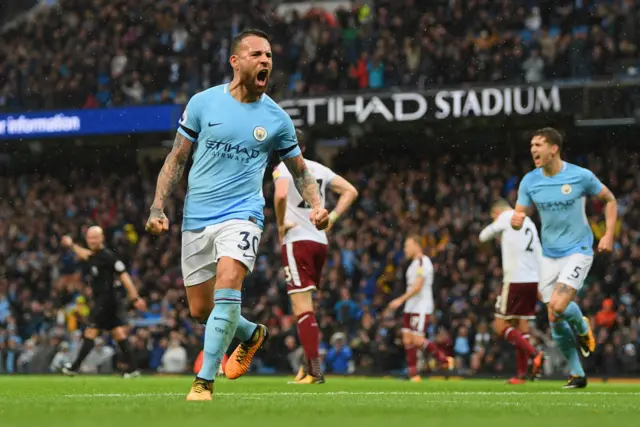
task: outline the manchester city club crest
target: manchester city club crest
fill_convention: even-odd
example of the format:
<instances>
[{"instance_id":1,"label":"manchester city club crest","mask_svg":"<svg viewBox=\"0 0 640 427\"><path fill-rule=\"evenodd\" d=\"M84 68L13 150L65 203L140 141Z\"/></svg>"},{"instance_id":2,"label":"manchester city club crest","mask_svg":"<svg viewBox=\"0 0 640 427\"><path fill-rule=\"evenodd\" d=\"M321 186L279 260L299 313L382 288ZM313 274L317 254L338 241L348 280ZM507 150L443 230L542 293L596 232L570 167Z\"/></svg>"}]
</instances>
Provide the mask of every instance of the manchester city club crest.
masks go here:
<instances>
[{"instance_id":1,"label":"manchester city club crest","mask_svg":"<svg viewBox=\"0 0 640 427\"><path fill-rule=\"evenodd\" d=\"M572 186L569 184L564 184L561 188L561 190L562 194L567 195L569 195L572 191Z\"/></svg>"},{"instance_id":2,"label":"manchester city club crest","mask_svg":"<svg viewBox=\"0 0 640 427\"><path fill-rule=\"evenodd\" d=\"M253 133L254 138L259 142L263 142L267 137L268 134L266 129L262 126L258 126L254 128Z\"/></svg>"}]
</instances>

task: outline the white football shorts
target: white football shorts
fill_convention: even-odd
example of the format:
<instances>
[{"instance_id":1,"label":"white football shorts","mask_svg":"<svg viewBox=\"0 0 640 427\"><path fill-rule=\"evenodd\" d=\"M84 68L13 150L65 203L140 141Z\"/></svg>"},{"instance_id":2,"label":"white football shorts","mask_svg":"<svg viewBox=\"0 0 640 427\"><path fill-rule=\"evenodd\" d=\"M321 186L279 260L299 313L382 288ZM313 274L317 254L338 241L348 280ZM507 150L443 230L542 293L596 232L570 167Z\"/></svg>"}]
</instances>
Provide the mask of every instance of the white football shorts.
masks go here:
<instances>
[{"instance_id":1,"label":"white football shorts","mask_svg":"<svg viewBox=\"0 0 640 427\"><path fill-rule=\"evenodd\" d=\"M245 220L232 220L208 226L201 230L195 231L183 231L182 238L182 273L185 287L197 285L210 279L216 275L216 269L219 259L224 256L240 261L248 268L249 272L253 271L262 232L261 228L252 222Z\"/></svg>"},{"instance_id":2,"label":"white football shorts","mask_svg":"<svg viewBox=\"0 0 640 427\"><path fill-rule=\"evenodd\" d=\"M593 262L593 256L577 253L565 257L559 258L554 258L542 257L540 269L540 280L538 289L541 295L542 300L545 304L549 302L556 284L561 283L565 284L579 291L582 287Z\"/></svg>"}]
</instances>

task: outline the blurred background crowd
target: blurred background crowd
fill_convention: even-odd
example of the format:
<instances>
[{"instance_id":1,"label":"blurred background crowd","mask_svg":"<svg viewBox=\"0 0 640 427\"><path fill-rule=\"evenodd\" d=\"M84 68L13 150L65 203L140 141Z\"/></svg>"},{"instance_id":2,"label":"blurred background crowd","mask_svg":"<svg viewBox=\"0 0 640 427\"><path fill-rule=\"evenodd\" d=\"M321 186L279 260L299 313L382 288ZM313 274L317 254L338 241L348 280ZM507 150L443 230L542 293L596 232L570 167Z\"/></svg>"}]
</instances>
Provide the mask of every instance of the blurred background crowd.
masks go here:
<instances>
[{"instance_id":1,"label":"blurred background crowd","mask_svg":"<svg viewBox=\"0 0 640 427\"><path fill-rule=\"evenodd\" d=\"M513 369L512 349L491 334L492 313L502 278L498 244L479 245L478 232L491 221L488 215L491 202L502 195L514 203L520 177L530 168L530 162L470 154L427 156L420 160L398 151L392 165L385 161L367 162L366 150L356 147L343 150L333 168L360 189L360 196L353 208L330 233L330 254L316 302L327 372L342 373L401 373L405 365L399 335L399 315L385 311L386 304L405 289L404 273L408 263L402 252L403 236L417 232L436 269L434 290L437 312L428 334L446 352L458 359L459 373L498 373ZM160 165L149 161L136 173L115 168L110 166L61 172L23 174L3 179L0 206L0 368L5 372L49 371L77 348L78 337L92 307L90 291L83 283L85 273L71 253L60 248L58 237L69 232L80 243L86 227L95 223L105 228L108 245L122 255L142 296L147 299L149 310L145 313L131 311L132 343L140 368L161 372L188 372L201 348L202 328L189 317L180 270L180 219L185 187L178 187L166 210L172 224L170 235L153 239L143 229ZM570 159L589 167L618 195L620 220L616 232L616 244L613 257L598 256L579 301L594 323L600 345L596 355L588 360L588 370L602 374L630 374L637 371L640 324L640 155L617 149L579 154ZM273 183L265 180L264 191L267 202L265 228L254 273L245 280L243 295L245 317L268 325L272 335L254 367L260 372L295 372L302 357L285 289L272 206ZM563 362L550 337L544 306L539 304L533 339L550 353L549 373L562 372ZM98 346L83 369L90 371L113 370L118 357L109 345ZM590 224L597 238L605 229L601 203L593 200L588 207Z\"/></svg>"},{"instance_id":2,"label":"blurred background crowd","mask_svg":"<svg viewBox=\"0 0 640 427\"><path fill-rule=\"evenodd\" d=\"M349 90L377 90L395 87L426 87L467 83L534 83L550 79L606 78L615 75L637 74L639 36L636 0L396 0L344 1L332 14L323 9L307 8L304 14L280 1L182 0L58 0L56 7L46 7L34 18L3 32L0 55L0 109L91 108L109 106L158 103L185 103L193 93L231 79L228 63L230 39L242 29L253 26L267 29L272 39L274 66L271 93L275 98Z\"/></svg>"},{"instance_id":3,"label":"blurred background crowd","mask_svg":"<svg viewBox=\"0 0 640 427\"><path fill-rule=\"evenodd\" d=\"M272 36L275 69L272 81L274 98L350 90L381 90L400 86L413 88L466 83L514 83L633 74L638 66L638 9L634 0L415 0L358 1L333 13L312 9L306 13L282 12L269 1L169 0L59 0L56 5L4 30L0 47L0 109L19 110L86 108L155 103L185 103L192 93L229 79L229 40L248 25L267 29ZM448 354L457 357L459 374L498 375L514 371L513 350L491 333L492 313L502 278L498 244L479 245L478 234L490 221L488 208L498 196L514 202L519 179L533 166L527 156L526 139L510 141L517 149L454 146L432 153L423 147L445 141L424 135L414 140L419 148L371 146L372 130L352 135L334 158L324 160L359 189L360 198L330 233L330 256L316 300L325 370L337 374L402 374L405 369L398 314L385 311L386 304L405 289L404 273L408 263L401 250L404 236L417 233L436 268L434 290L437 312L427 335ZM130 310L132 347L139 367L152 372L188 373L202 347L203 328L189 317L180 270L180 225L185 186L177 188L165 211L173 223L169 235L154 239L143 231L161 162L121 153L76 157L72 148L53 164L19 168L3 165L0 180L0 373L53 372L76 353L82 330L93 307L82 264L78 264L71 253L60 248L59 237L70 233L79 244L88 225L103 226L108 246L120 253L149 309L147 313ZM575 140L568 159L593 170L618 198L619 214L614 255L597 257L579 301L595 326L599 345L596 354L585 362L588 373L602 375L637 375L640 356L640 159L637 148L613 137L588 147ZM258 355L252 368L261 373L294 373L303 359L286 293L272 206L273 185L265 176L266 220L255 271L244 281L244 316L269 326L272 338ZM551 339L544 308L540 303L532 339L549 354L548 374L564 373L565 366ZM112 372L118 368L118 352L105 334L82 367L83 372ZM589 222L597 238L605 232L602 206L594 200L588 204ZM425 359L422 368L429 372L434 364Z\"/></svg>"}]
</instances>

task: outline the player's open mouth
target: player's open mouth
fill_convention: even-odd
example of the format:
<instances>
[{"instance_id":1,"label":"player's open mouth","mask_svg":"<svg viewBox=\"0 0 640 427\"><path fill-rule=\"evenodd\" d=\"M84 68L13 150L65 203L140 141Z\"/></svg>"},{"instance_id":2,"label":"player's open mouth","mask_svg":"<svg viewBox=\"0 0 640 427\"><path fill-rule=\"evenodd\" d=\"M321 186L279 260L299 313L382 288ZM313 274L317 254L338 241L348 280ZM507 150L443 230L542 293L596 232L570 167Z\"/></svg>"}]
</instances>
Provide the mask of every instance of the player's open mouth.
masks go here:
<instances>
[{"instance_id":1,"label":"player's open mouth","mask_svg":"<svg viewBox=\"0 0 640 427\"><path fill-rule=\"evenodd\" d=\"M262 85L266 84L266 82L268 78L269 73L268 70L264 69L264 70L259 71L257 75L257 81Z\"/></svg>"}]
</instances>

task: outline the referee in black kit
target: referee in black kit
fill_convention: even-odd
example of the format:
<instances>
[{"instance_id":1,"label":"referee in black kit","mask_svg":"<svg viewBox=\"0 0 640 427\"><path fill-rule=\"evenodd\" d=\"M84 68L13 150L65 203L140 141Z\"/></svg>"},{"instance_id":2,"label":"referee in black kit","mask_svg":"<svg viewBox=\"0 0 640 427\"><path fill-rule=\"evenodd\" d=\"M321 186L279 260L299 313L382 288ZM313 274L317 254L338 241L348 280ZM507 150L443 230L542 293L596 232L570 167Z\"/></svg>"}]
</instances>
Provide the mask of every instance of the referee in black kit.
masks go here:
<instances>
[{"instance_id":1,"label":"referee in black kit","mask_svg":"<svg viewBox=\"0 0 640 427\"><path fill-rule=\"evenodd\" d=\"M62 369L62 373L68 376L76 376L82 363L94 346L94 341L101 330L109 330L118 344L123 356L123 361L127 367L123 377L128 378L139 376L131 354L124 327L126 320L125 307L120 298L115 284L118 279L125 288L135 308L141 311L146 311L146 303L139 295L124 264L114 252L104 247L104 237L103 230L97 226L92 226L87 231L85 236L88 249L75 244L69 236L64 236L61 240L61 245L72 250L79 259L86 262L92 279L90 284L92 291L94 304L90 314L89 325L85 330L82 345L75 361L66 365Z\"/></svg>"}]
</instances>

